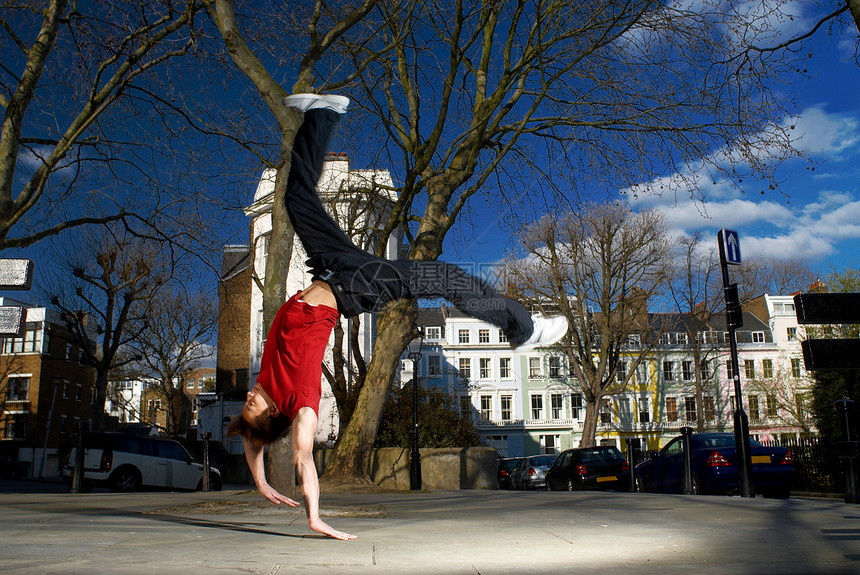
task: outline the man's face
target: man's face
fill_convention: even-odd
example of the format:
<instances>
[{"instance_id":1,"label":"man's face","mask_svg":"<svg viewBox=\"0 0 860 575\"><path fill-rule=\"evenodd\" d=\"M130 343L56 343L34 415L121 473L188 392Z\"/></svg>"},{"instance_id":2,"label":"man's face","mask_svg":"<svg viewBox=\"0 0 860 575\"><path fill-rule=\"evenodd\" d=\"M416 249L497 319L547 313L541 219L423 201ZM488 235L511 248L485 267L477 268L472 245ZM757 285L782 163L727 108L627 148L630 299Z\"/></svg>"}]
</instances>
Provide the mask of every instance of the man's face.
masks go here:
<instances>
[{"instance_id":1,"label":"man's face","mask_svg":"<svg viewBox=\"0 0 860 575\"><path fill-rule=\"evenodd\" d=\"M268 411L270 408L265 398L262 394L256 393L254 389L247 393L247 398L242 410L242 416L245 421L252 425L256 423L259 416Z\"/></svg>"}]
</instances>

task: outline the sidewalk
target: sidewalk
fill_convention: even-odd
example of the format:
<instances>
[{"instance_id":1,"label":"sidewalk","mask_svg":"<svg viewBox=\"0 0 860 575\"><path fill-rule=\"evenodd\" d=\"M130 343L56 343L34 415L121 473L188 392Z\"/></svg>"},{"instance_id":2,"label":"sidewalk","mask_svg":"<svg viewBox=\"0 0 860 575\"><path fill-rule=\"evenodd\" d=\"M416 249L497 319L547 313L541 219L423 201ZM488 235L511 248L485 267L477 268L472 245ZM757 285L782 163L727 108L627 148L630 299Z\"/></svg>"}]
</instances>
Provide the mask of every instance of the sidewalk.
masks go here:
<instances>
[{"instance_id":1,"label":"sidewalk","mask_svg":"<svg viewBox=\"0 0 860 575\"><path fill-rule=\"evenodd\" d=\"M609 573L652 574L697 573L815 574L860 573L860 508L837 501L806 499L776 500L621 493L476 491L363 494L323 494L323 513L335 528L359 535L356 541L340 542L308 534L303 512L263 502L255 492L233 490L213 493L69 494L0 494L0 573L102 574L253 573L505 574Z\"/></svg>"}]
</instances>

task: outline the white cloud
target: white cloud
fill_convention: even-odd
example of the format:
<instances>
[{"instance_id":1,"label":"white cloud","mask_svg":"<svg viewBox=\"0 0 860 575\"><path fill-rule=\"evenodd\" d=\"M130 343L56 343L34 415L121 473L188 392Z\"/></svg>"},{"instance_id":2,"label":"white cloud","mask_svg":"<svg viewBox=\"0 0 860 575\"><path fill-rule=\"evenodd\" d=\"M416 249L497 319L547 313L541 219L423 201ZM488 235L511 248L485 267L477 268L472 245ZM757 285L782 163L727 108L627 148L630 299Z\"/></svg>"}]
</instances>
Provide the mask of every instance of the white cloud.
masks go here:
<instances>
[{"instance_id":1,"label":"white cloud","mask_svg":"<svg viewBox=\"0 0 860 575\"><path fill-rule=\"evenodd\" d=\"M776 259L793 259L816 260L834 253L835 249L831 242L816 236L809 230L798 230L788 234L770 237L743 236L742 242L744 258L761 256Z\"/></svg>"},{"instance_id":2,"label":"white cloud","mask_svg":"<svg viewBox=\"0 0 860 575\"><path fill-rule=\"evenodd\" d=\"M764 256L776 258L801 258L813 261L835 254L839 242L860 239L860 201L848 190L823 190L810 197L811 190L800 188L788 205L769 199L758 200L757 194L746 194L726 179L714 178L702 167L711 164L727 165L733 161L745 168L741 158L728 146L716 151L697 168L686 168L674 174L656 179L624 190L628 202L634 210L653 209L662 212L672 228L672 235L688 234L701 229L713 231L723 227L742 230L745 256ZM784 127L793 126L794 145L812 159L835 167L856 156L860 143L860 122L855 116L828 113L822 106L808 108L794 118L785 118ZM690 188L695 189L695 198L691 198ZM761 154L769 154L764 145Z\"/></svg>"},{"instance_id":3,"label":"white cloud","mask_svg":"<svg viewBox=\"0 0 860 575\"><path fill-rule=\"evenodd\" d=\"M800 150L815 156L827 156L831 159L841 159L842 154L849 151L855 151L860 143L860 135L858 135L858 122L856 118L842 114L830 114L820 107L812 107L805 110L800 116L786 120L786 125L794 125L794 130L797 134L795 144Z\"/></svg>"}]
</instances>

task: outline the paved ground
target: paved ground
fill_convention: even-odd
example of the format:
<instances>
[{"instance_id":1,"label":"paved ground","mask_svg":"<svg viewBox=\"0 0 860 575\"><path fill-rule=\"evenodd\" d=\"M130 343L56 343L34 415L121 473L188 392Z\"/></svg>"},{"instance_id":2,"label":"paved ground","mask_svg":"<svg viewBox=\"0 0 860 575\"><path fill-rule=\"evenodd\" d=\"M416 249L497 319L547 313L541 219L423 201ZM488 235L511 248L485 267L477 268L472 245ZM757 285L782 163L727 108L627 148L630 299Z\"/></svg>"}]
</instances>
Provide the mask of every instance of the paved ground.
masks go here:
<instances>
[{"instance_id":1,"label":"paved ground","mask_svg":"<svg viewBox=\"0 0 860 575\"><path fill-rule=\"evenodd\" d=\"M60 493L0 493L0 573L96 574L249 573L509 574L601 573L664 574L823 574L860 573L860 507L836 501L795 498L787 501L722 497L671 496L647 494L477 491L323 495L323 508L334 527L360 535L356 541L340 542L308 534L303 513L263 503L255 492L232 490L215 493L70 494ZM0 482L0 491L15 491L8 482Z\"/></svg>"}]
</instances>

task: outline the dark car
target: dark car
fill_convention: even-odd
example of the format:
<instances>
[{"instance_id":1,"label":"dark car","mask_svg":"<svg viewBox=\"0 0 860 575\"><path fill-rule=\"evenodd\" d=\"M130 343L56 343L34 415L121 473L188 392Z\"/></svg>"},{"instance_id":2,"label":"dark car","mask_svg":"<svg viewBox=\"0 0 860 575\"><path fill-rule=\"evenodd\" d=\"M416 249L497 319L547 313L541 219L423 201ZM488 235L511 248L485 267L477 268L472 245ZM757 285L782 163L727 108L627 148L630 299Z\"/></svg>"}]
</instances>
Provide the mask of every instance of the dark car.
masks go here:
<instances>
[{"instance_id":1,"label":"dark car","mask_svg":"<svg viewBox=\"0 0 860 575\"><path fill-rule=\"evenodd\" d=\"M561 453L546 475L547 489L552 490L611 490L628 491L630 482L630 467L627 461L620 451L615 446L596 446L591 447L571 449Z\"/></svg>"},{"instance_id":2,"label":"dark car","mask_svg":"<svg viewBox=\"0 0 860 575\"><path fill-rule=\"evenodd\" d=\"M693 493L699 494L733 494L739 491L739 478L734 433L695 433L690 436ZM794 474L792 452L786 447L765 447L756 441L750 439L753 481L756 492L766 497L788 499ZM636 466L635 473L637 491L668 493L682 493L684 482L683 436L678 436L648 460Z\"/></svg>"},{"instance_id":3,"label":"dark car","mask_svg":"<svg viewBox=\"0 0 860 575\"><path fill-rule=\"evenodd\" d=\"M513 472L516 468L522 458L507 458L499 460L497 475L499 489L513 489L511 478Z\"/></svg>"},{"instance_id":4,"label":"dark car","mask_svg":"<svg viewBox=\"0 0 860 575\"><path fill-rule=\"evenodd\" d=\"M545 475L546 472L556 459L557 455L539 455L535 456L524 457L519 463L512 476L512 488L525 490L532 489L542 489L546 488Z\"/></svg>"}]
</instances>

